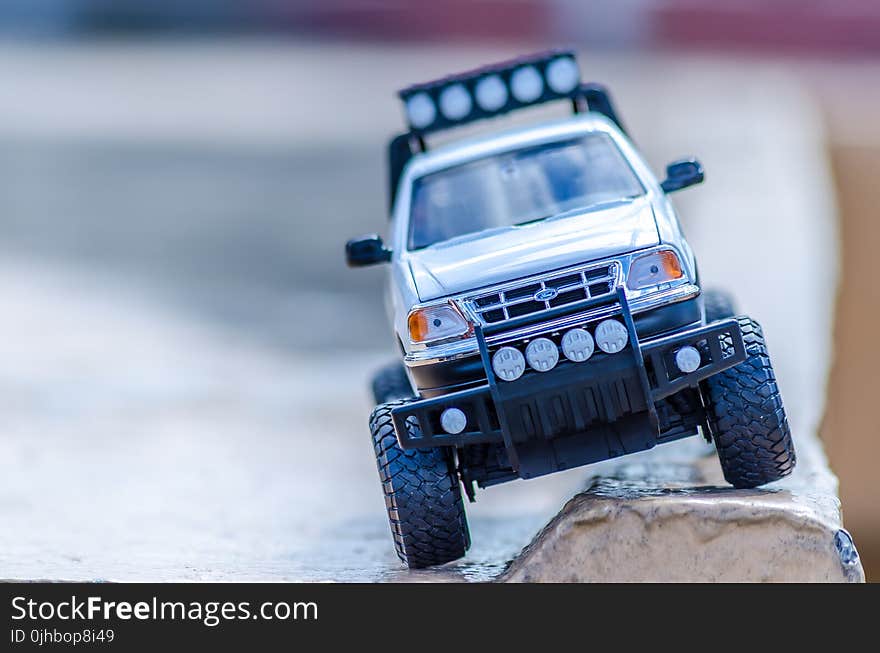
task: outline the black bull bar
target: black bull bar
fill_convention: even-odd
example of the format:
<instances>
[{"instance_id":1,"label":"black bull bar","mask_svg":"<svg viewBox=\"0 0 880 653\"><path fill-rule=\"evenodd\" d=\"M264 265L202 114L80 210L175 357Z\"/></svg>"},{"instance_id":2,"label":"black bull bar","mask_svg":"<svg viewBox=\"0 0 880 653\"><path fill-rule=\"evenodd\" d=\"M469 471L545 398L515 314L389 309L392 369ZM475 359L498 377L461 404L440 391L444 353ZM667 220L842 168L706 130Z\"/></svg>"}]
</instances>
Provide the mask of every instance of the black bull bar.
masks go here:
<instances>
[{"instance_id":1,"label":"black bull bar","mask_svg":"<svg viewBox=\"0 0 880 653\"><path fill-rule=\"evenodd\" d=\"M612 295L573 304L483 328L476 327L476 337L487 380L486 384L434 398L411 401L392 410L397 439L403 449L503 443L513 469L524 479L649 448L658 442L659 428L655 402L746 360L746 353L738 320L727 319L640 342L622 285ZM628 346L614 355L597 351L586 362L572 362L561 356L558 365L547 373L527 369L520 378L509 383L496 378L490 356L500 346L517 342L504 340L504 332L558 318L572 317L563 328L534 334L529 337L546 336L578 326L592 326L611 315L622 320L628 332ZM441 412L453 407L465 412L466 428L456 435L445 432L440 424ZM700 352L700 365L691 373L684 373L675 365L675 352L688 344ZM584 313L584 322L577 322L578 313Z\"/></svg>"}]
</instances>

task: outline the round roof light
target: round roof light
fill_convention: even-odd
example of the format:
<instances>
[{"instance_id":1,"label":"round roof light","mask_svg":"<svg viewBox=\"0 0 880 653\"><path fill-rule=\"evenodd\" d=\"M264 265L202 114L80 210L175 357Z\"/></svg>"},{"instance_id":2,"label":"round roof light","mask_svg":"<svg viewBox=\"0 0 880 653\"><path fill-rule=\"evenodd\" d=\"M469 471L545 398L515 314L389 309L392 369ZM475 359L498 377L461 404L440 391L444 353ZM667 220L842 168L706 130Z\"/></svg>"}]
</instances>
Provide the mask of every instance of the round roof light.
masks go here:
<instances>
[{"instance_id":1,"label":"round roof light","mask_svg":"<svg viewBox=\"0 0 880 653\"><path fill-rule=\"evenodd\" d=\"M525 353L526 359L531 367L537 371L541 372L545 372L554 368L558 362L559 358L559 354L556 344L548 338L540 337L530 342L526 348Z\"/></svg>"},{"instance_id":2,"label":"round roof light","mask_svg":"<svg viewBox=\"0 0 880 653\"><path fill-rule=\"evenodd\" d=\"M577 87L580 77L580 73L577 65L573 58L569 57L560 57L550 62L546 69L546 74L548 86L557 93L562 94L566 94L572 91Z\"/></svg>"},{"instance_id":3,"label":"round roof light","mask_svg":"<svg viewBox=\"0 0 880 653\"><path fill-rule=\"evenodd\" d=\"M495 373L499 378L505 381L513 381L519 378L523 373L525 369L525 359L520 351L514 347L504 346L499 349L494 355L492 361L492 366Z\"/></svg>"},{"instance_id":4,"label":"round roof light","mask_svg":"<svg viewBox=\"0 0 880 653\"><path fill-rule=\"evenodd\" d=\"M476 86L475 92L477 104L484 110L490 112L496 111L504 106L508 100L508 89L499 75L490 75L480 80Z\"/></svg>"},{"instance_id":5,"label":"round roof light","mask_svg":"<svg viewBox=\"0 0 880 653\"><path fill-rule=\"evenodd\" d=\"M530 65L521 67L514 71L511 77L511 89L514 96L517 100L523 103L533 102L539 98L543 92L543 80L537 69Z\"/></svg>"},{"instance_id":6,"label":"round roof light","mask_svg":"<svg viewBox=\"0 0 880 653\"><path fill-rule=\"evenodd\" d=\"M441 113L447 118L451 120L459 120L465 117L470 113L472 106L472 98L463 84L457 83L446 88L441 92L439 100Z\"/></svg>"},{"instance_id":7,"label":"round roof light","mask_svg":"<svg viewBox=\"0 0 880 653\"><path fill-rule=\"evenodd\" d=\"M430 125L436 119L436 108L430 96L425 92L420 92L411 96L406 102L406 110L409 122L414 128L424 128Z\"/></svg>"},{"instance_id":8,"label":"round roof light","mask_svg":"<svg viewBox=\"0 0 880 653\"><path fill-rule=\"evenodd\" d=\"M583 362L590 358L594 351L594 340L590 333L584 329L580 328L573 328L565 333L561 341L562 350L566 358L574 362Z\"/></svg>"},{"instance_id":9,"label":"round roof light","mask_svg":"<svg viewBox=\"0 0 880 653\"><path fill-rule=\"evenodd\" d=\"M600 323L595 330L595 341L601 350L609 354L617 353L625 348L628 338L628 332L625 326L621 323L612 319L607 319Z\"/></svg>"}]
</instances>

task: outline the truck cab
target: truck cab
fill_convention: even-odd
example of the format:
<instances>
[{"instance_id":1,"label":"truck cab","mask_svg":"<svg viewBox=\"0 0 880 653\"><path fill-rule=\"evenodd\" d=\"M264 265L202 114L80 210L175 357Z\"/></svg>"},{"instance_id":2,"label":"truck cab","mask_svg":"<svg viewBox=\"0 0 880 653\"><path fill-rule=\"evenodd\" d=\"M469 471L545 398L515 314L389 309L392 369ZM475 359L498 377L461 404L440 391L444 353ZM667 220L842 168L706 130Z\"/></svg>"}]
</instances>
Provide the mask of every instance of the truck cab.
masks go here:
<instances>
[{"instance_id":1,"label":"truck cab","mask_svg":"<svg viewBox=\"0 0 880 653\"><path fill-rule=\"evenodd\" d=\"M389 315L416 392L433 397L479 380L479 352L471 324L494 325L529 314L539 318L543 311L609 293L623 283L639 327L646 336L700 321L696 265L674 210L659 182L623 133L604 115L588 112L548 124L472 140L415 155L402 175L391 223L391 269L387 289ZM424 332L414 336L410 327L414 319L424 324ZM655 309L690 301L671 310L654 314ZM629 276L635 261L639 278Z\"/></svg>"}]
</instances>

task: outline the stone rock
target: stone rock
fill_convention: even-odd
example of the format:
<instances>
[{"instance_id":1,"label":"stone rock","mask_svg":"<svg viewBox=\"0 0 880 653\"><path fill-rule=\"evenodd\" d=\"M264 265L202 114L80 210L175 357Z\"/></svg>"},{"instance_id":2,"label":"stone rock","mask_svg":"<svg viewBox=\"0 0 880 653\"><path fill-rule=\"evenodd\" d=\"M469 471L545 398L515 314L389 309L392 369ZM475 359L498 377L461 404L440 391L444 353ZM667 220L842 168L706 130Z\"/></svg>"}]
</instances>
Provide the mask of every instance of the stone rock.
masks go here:
<instances>
[{"instance_id":1,"label":"stone rock","mask_svg":"<svg viewBox=\"0 0 880 653\"><path fill-rule=\"evenodd\" d=\"M817 438L809 434L795 438L800 464L791 477L757 490L737 490L725 485L715 454L696 442L682 442L668 455L660 456L660 450L616 464L608 464L590 482L586 490L572 498L511 564L498 580L512 582L864 582L864 573L850 535L843 530L836 478L829 469Z\"/></svg>"}]
</instances>

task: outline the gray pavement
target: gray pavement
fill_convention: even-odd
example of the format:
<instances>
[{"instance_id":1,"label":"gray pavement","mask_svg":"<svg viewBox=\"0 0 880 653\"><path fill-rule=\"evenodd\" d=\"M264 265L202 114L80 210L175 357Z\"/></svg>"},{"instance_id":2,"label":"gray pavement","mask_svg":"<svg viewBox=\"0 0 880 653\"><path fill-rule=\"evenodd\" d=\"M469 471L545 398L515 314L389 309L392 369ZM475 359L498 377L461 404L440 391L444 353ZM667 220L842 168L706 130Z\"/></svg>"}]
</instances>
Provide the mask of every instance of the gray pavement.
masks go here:
<instances>
[{"instance_id":1,"label":"gray pavement","mask_svg":"<svg viewBox=\"0 0 880 653\"><path fill-rule=\"evenodd\" d=\"M494 577L588 476L584 470L487 490L469 510L475 544L467 559L440 572L403 572L392 551L366 428L368 373L388 356L390 340L381 311L381 270L348 271L341 262L345 238L384 227L384 140L398 125L399 111L391 92L402 84L513 53L239 43L0 47L0 74L16 92L0 98L0 360L0 396L5 426L0 431L0 578L74 580L479 580ZM658 171L665 161L693 152L707 165L708 184L677 199L706 278L732 287L766 327L790 410L799 429L813 429L821 413L833 274L814 276L815 260L834 261L833 210L815 117L805 96L784 72L755 64L749 69L712 61L587 56L584 67L613 85L626 120Z\"/></svg>"}]
</instances>

